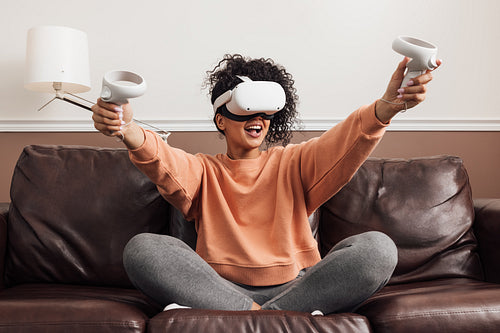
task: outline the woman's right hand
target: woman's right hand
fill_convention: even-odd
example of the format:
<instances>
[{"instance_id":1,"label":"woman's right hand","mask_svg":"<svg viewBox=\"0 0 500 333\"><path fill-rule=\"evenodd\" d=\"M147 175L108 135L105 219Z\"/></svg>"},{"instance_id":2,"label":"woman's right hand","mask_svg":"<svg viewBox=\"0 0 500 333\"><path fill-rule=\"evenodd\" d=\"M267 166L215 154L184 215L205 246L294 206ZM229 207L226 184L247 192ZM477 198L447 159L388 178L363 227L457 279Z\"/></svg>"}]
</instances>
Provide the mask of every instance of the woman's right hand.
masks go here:
<instances>
[{"instance_id":1,"label":"woman's right hand","mask_svg":"<svg viewBox=\"0 0 500 333\"><path fill-rule=\"evenodd\" d=\"M123 126L125 126L132 121L133 113L129 104L122 105L121 107L114 104L106 103L99 98L96 104L92 106L94 126L100 132L107 136L115 137L119 137Z\"/></svg>"},{"instance_id":2,"label":"woman's right hand","mask_svg":"<svg viewBox=\"0 0 500 333\"><path fill-rule=\"evenodd\" d=\"M144 141L144 134L142 128L133 121L133 112L130 104L125 104L120 107L114 104L107 103L98 98L97 104L93 105L92 107L94 126L97 130L107 136L120 138L129 149L134 149L140 147Z\"/></svg>"}]
</instances>

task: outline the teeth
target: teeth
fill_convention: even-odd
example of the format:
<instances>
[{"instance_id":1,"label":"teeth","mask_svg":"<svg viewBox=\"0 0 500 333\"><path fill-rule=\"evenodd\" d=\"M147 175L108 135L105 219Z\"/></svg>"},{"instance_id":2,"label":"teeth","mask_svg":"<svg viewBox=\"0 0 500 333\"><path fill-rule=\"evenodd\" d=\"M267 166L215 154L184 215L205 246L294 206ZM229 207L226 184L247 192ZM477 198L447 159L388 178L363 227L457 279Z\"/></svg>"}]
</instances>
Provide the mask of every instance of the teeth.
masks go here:
<instances>
[{"instance_id":1,"label":"teeth","mask_svg":"<svg viewBox=\"0 0 500 333\"><path fill-rule=\"evenodd\" d=\"M261 126L257 125L253 125L246 128L249 130L253 129L256 130L261 130L262 128Z\"/></svg>"}]
</instances>

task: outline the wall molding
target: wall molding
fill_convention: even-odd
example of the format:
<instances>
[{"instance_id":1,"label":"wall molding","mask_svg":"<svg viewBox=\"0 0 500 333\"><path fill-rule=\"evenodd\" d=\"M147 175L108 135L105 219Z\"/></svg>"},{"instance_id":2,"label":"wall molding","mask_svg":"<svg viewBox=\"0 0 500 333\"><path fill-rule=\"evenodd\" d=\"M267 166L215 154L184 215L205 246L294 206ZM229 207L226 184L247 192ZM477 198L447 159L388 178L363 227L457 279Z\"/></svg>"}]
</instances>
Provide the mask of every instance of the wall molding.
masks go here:
<instances>
[{"instance_id":1,"label":"wall molding","mask_svg":"<svg viewBox=\"0 0 500 333\"><path fill-rule=\"evenodd\" d=\"M500 118L481 118L477 119L394 119L388 129L388 131L500 131ZM88 120L18 120L4 120L0 122L0 132L95 132L92 121ZM210 132L216 130L211 120L197 119L190 120L146 120L146 122L156 127L173 132L179 132L184 131L191 132ZM303 119L301 128L298 130L309 131L324 131L330 128L343 119Z\"/></svg>"}]
</instances>

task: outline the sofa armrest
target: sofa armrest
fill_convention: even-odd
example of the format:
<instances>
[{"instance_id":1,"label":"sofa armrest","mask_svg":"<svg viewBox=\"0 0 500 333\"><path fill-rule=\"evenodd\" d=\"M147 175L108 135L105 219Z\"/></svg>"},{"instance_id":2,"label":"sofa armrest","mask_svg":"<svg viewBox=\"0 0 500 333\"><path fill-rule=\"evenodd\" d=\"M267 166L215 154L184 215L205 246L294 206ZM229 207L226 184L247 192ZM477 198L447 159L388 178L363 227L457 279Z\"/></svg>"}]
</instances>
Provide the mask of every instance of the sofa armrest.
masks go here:
<instances>
[{"instance_id":1,"label":"sofa armrest","mask_svg":"<svg viewBox=\"0 0 500 333\"><path fill-rule=\"evenodd\" d=\"M486 281L496 283L500 283L500 265L498 265L498 259L500 256L500 199L476 199L474 202L475 215L474 230L476 236L479 244L478 249L482 264Z\"/></svg>"},{"instance_id":2,"label":"sofa armrest","mask_svg":"<svg viewBox=\"0 0 500 333\"><path fill-rule=\"evenodd\" d=\"M7 224L9 205L8 203L0 203L0 291L5 287L4 282L4 276L5 258L7 242Z\"/></svg>"}]
</instances>

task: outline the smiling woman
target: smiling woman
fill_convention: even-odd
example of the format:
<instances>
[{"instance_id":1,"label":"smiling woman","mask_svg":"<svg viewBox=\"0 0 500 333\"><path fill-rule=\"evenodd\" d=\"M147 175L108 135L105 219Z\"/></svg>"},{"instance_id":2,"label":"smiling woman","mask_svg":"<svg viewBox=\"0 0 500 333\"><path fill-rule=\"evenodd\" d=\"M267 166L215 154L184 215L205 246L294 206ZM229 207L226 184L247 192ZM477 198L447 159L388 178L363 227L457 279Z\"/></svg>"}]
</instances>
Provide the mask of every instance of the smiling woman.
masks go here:
<instances>
[{"instance_id":1,"label":"smiling woman","mask_svg":"<svg viewBox=\"0 0 500 333\"><path fill-rule=\"evenodd\" d=\"M215 114L214 121L219 131L224 133L227 149L225 155L191 154L171 146L153 132L144 130L132 120L132 108L127 104L120 108L100 100L93 108L95 127L105 135L116 136L115 131L121 131L132 162L156 184L162 196L181 212L187 220L194 220L197 233L196 253L179 240L165 235L140 234L131 239L124 251L124 266L134 285L163 305L174 302L189 307L225 310L244 310L275 309L330 313L337 311L351 311L383 286L393 272L397 259L395 244L386 235L379 233L365 233L343 240L321 259L316 241L312 235L308 218L316 209L344 186L370 154L382 137L391 118L405 107L411 108L424 100L427 83L433 78L430 71L414 79L405 88L400 88L408 58L400 62L390 81L383 98L356 110L343 121L316 138L298 144L288 145L297 114L296 107L297 98L292 77L283 67L268 59L250 59L237 55L226 55L213 70L207 73L206 85L209 89ZM280 93L284 93L284 102L276 103ZM241 99L237 97L243 90L247 91ZM336 283L332 283L331 276L336 277ZM264 140L269 147L262 147Z\"/></svg>"},{"instance_id":2,"label":"smiling woman","mask_svg":"<svg viewBox=\"0 0 500 333\"><path fill-rule=\"evenodd\" d=\"M210 92L212 104L214 104L218 97L240 84L242 80L237 76L244 76L254 81L269 81L278 83L283 89L285 93L285 105L279 112L275 114L270 123L268 132L264 135L266 143L269 145L282 143L284 145L288 144L292 135L291 131L296 123L298 113L296 110L298 99L292 75L286 71L286 69L279 65L274 63L273 59L249 59L239 55L225 55L224 57L212 71L207 72L207 77L205 83ZM222 129L218 126L217 119L218 114L225 115L230 114L225 104L218 107L214 116L214 121L219 131L226 135Z\"/></svg>"}]
</instances>

